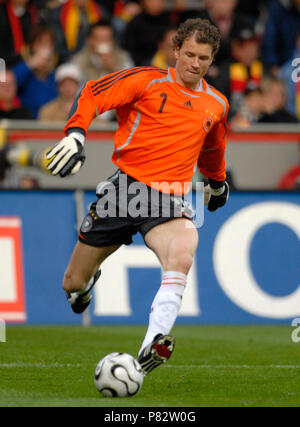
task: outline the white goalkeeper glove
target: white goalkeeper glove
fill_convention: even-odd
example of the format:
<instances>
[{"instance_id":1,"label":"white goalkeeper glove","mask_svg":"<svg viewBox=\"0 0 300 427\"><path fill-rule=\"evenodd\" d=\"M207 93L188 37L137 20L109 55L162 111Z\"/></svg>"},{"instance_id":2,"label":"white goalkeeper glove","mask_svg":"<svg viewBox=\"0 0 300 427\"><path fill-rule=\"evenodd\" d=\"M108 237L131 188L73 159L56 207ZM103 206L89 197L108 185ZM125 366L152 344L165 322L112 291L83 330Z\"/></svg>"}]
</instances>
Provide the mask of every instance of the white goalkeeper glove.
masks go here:
<instances>
[{"instance_id":1,"label":"white goalkeeper glove","mask_svg":"<svg viewBox=\"0 0 300 427\"><path fill-rule=\"evenodd\" d=\"M61 177L65 177L70 174L76 174L79 170L83 164L85 160L85 156L83 144L84 142L84 137L82 134L75 132L69 134L69 136L65 137L58 143L46 154L46 158L49 162L47 168L52 175L60 175Z\"/></svg>"}]
</instances>

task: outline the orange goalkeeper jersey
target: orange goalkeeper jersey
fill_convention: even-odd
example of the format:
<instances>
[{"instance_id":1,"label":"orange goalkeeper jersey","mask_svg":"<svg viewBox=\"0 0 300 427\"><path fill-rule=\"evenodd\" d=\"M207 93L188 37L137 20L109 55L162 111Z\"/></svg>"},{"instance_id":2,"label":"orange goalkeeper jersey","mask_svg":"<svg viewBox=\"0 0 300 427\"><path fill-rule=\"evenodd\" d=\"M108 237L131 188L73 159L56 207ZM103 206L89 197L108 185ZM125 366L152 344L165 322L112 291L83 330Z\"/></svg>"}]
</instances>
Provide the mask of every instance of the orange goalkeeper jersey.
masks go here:
<instances>
[{"instance_id":1,"label":"orange goalkeeper jersey","mask_svg":"<svg viewBox=\"0 0 300 427\"><path fill-rule=\"evenodd\" d=\"M123 172L144 183L155 188L159 182L173 183L178 181L184 190L184 183L191 182L196 163L201 172L209 178L220 181L225 180L225 161L224 156L227 136L226 123L229 107L227 99L202 79L202 91L190 90L176 82L175 70L171 68L167 70L151 67L137 67L114 73L96 81L89 81L80 94L74 113L68 121L65 127L66 132L73 128L82 128L86 135L89 126L94 117L112 109L116 109L119 127L115 134L112 160Z\"/></svg>"}]
</instances>

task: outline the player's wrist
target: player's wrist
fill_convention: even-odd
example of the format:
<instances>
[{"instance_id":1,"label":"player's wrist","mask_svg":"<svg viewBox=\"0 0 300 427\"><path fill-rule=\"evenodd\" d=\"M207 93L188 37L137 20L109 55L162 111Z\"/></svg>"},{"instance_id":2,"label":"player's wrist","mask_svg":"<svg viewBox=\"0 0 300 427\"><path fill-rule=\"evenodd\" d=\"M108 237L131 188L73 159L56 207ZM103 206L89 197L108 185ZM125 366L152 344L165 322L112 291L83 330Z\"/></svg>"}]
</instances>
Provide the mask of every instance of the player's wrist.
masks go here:
<instances>
[{"instance_id":1,"label":"player's wrist","mask_svg":"<svg viewBox=\"0 0 300 427\"><path fill-rule=\"evenodd\" d=\"M225 181L219 181L211 179L209 179L209 183L211 191L211 195L218 197L219 196L223 194L226 188L225 187Z\"/></svg>"},{"instance_id":2,"label":"player's wrist","mask_svg":"<svg viewBox=\"0 0 300 427\"><path fill-rule=\"evenodd\" d=\"M209 178L208 179L209 183L211 188L216 189L224 186L225 185L225 181L224 180L220 181Z\"/></svg>"},{"instance_id":3,"label":"player's wrist","mask_svg":"<svg viewBox=\"0 0 300 427\"><path fill-rule=\"evenodd\" d=\"M229 188L228 184L225 180L224 182L224 186L213 189L211 187L210 190L211 195L208 204L208 210L212 212L216 211L220 207L224 206L228 199L229 193Z\"/></svg>"},{"instance_id":4,"label":"player's wrist","mask_svg":"<svg viewBox=\"0 0 300 427\"><path fill-rule=\"evenodd\" d=\"M83 145L84 145L85 141L85 133L83 129L79 128L71 128L67 130L67 135L75 139Z\"/></svg>"},{"instance_id":5,"label":"player's wrist","mask_svg":"<svg viewBox=\"0 0 300 427\"><path fill-rule=\"evenodd\" d=\"M225 185L223 185L223 186L216 189L211 188L211 195L218 197L219 196L223 194L225 190Z\"/></svg>"},{"instance_id":6,"label":"player's wrist","mask_svg":"<svg viewBox=\"0 0 300 427\"><path fill-rule=\"evenodd\" d=\"M85 136L80 133L76 132L73 132L68 135L70 137L71 137L77 141L80 142L81 145L84 145L85 140Z\"/></svg>"}]
</instances>

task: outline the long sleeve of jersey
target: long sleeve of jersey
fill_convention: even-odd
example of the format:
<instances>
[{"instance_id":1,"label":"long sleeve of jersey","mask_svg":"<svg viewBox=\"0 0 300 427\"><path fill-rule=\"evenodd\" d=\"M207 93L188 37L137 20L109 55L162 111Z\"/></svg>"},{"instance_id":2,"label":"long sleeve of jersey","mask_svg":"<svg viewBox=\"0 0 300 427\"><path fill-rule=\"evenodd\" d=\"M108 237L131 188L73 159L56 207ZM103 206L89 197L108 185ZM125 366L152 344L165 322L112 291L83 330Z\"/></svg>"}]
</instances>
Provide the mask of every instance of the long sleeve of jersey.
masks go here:
<instances>
[{"instance_id":1,"label":"long sleeve of jersey","mask_svg":"<svg viewBox=\"0 0 300 427\"><path fill-rule=\"evenodd\" d=\"M65 133L70 128L78 128L83 129L86 135L91 122L96 116L101 114L106 111L121 107L127 104L132 103L141 98L146 90L147 80L145 77L145 71L149 72L149 69L140 68L136 67L131 69L120 71L104 77L96 81L89 81L84 87L75 103L70 111L74 112L68 121L65 127Z\"/></svg>"},{"instance_id":2,"label":"long sleeve of jersey","mask_svg":"<svg viewBox=\"0 0 300 427\"><path fill-rule=\"evenodd\" d=\"M202 174L208 178L219 181L223 181L226 179L225 162L225 152L227 140L227 113L226 116L221 122L217 123L207 136L202 147L198 160L197 164L199 169Z\"/></svg>"}]
</instances>

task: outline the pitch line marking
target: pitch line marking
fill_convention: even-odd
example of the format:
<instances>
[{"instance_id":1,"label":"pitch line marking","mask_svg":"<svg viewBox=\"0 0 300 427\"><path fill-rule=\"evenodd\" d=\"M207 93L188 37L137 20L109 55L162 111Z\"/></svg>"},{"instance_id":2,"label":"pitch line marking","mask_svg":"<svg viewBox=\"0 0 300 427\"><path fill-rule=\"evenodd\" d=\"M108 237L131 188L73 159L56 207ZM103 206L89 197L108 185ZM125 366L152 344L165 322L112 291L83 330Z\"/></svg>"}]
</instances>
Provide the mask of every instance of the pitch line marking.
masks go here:
<instances>
[{"instance_id":1,"label":"pitch line marking","mask_svg":"<svg viewBox=\"0 0 300 427\"><path fill-rule=\"evenodd\" d=\"M12 362L10 363L0 363L0 368L41 368L45 369L50 368L69 368L67 367L74 368L81 368L88 365L77 363L78 364L70 363L50 363L48 364L44 363L40 363L20 362ZM95 365L96 367L96 362Z\"/></svg>"},{"instance_id":2,"label":"pitch line marking","mask_svg":"<svg viewBox=\"0 0 300 427\"><path fill-rule=\"evenodd\" d=\"M177 365L167 364L163 366L167 368L182 369L240 369L300 369L300 365L278 365L274 364L268 365L213 365L209 364L197 365ZM9 363L0 363L0 368L39 368L43 369L60 368L77 368L88 367L97 364L87 363L48 363L50 364L42 363L20 362L13 362Z\"/></svg>"},{"instance_id":3,"label":"pitch line marking","mask_svg":"<svg viewBox=\"0 0 300 427\"><path fill-rule=\"evenodd\" d=\"M169 364L164 366L169 368L184 369L188 369L186 368L195 369L253 369L257 368L260 369L264 368L279 369L300 369L300 365L171 365Z\"/></svg>"}]
</instances>

